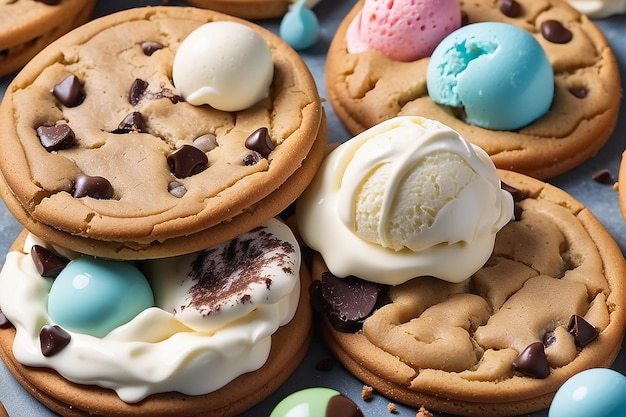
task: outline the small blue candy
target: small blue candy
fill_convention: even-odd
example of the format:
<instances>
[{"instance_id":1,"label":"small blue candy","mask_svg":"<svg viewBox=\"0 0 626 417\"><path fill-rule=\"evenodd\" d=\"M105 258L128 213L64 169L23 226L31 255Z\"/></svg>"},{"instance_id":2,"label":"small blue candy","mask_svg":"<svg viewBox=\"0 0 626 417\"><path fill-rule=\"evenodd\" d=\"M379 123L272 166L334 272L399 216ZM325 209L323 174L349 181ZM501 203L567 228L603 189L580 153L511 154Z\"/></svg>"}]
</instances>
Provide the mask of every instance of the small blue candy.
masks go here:
<instances>
[{"instance_id":1,"label":"small blue candy","mask_svg":"<svg viewBox=\"0 0 626 417\"><path fill-rule=\"evenodd\" d=\"M308 48L315 44L319 36L319 21L314 13L303 5L304 0L300 0L292 5L282 18L279 30L281 38L287 42L291 47L297 50Z\"/></svg>"},{"instance_id":2,"label":"small blue candy","mask_svg":"<svg viewBox=\"0 0 626 417\"><path fill-rule=\"evenodd\" d=\"M618 372L610 369L595 368L578 373L566 381L556 393L549 410L548 417L626 417L626 377Z\"/></svg>"},{"instance_id":3,"label":"small blue candy","mask_svg":"<svg viewBox=\"0 0 626 417\"><path fill-rule=\"evenodd\" d=\"M130 262L113 261L86 257L81 257L72 261L62 270L53 283L48 297L48 314L55 323L68 330L100 337L104 336L115 328L129 321L142 311L154 305L153 294L145 276Z\"/></svg>"}]
</instances>

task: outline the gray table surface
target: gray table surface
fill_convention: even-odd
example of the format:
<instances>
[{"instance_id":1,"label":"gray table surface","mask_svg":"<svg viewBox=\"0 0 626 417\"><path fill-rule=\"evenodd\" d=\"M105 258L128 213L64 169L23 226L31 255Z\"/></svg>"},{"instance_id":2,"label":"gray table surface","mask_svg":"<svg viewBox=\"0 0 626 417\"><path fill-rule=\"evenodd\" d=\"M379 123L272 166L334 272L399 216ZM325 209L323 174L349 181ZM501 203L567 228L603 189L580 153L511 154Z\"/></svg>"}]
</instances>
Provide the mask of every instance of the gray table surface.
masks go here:
<instances>
[{"instance_id":1,"label":"gray table surface","mask_svg":"<svg viewBox=\"0 0 626 417\"><path fill-rule=\"evenodd\" d=\"M593 180L592 175L600 169L608 169L616 178L626 138L626 104L623 99L618 126L609 142L596 156L574 170L548 182L565 190L585 204L598 218L615 238L624 253L626 249L626 225L621 214L616 193L610 185L603 185ZM242 415L246 417L266 417L278 402L291 392L304 388L322 386L334 388L353 399L360 407L366 417L392 416L415 417L416 409L397 404L398 414L390 414L386 405L391 401L378 394L370 401L361 400L362 383L352 376L336 362L330 371L318 371L315 365L331 356L319 339L315 339L305 359L292 376L273 394L260 404ZM300 53L316 79L321 97L326 96L323 75L326 51L338 24L354 2L353 0L325 0L314 9L321 23L321 36L317 45ZM4 365L0 363L0 400L5 406L11 417L56 416L26 393L9 373ZM602 29L613 47L619 62L622 80L626 80L626 14L597 21L598 26ZM0 262L3 263L9 246L22 228L0 202ZM97 5L94 18L116 11L133 7L162 4L160 1L134 0L100 0ZM323 103L328 116L329 142L343 142L350 136L338 120L329 103ZM622 351L613 368L626 375L626 352ZM258 22L276 33L278 29L279 20ZM4 92L12 77L0 78L0 98ZM547 417L547 410L528 415L534 417ZM173 0L166 3L172 6L183 5L185 3ZM446 414L435 414L442 417Z\"/></svg>"}]
</instances>

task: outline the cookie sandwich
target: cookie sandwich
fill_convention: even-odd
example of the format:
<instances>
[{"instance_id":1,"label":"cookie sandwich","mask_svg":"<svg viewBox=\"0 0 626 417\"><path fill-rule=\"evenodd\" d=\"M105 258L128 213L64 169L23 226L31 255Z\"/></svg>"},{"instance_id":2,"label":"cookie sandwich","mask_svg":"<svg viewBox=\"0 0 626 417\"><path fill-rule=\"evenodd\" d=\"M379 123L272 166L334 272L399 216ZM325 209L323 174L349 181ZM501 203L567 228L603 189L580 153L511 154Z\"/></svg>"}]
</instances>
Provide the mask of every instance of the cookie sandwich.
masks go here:
<instances>
[{"instance_id":1,"label":"cookie sandwich","mask_svg":"<svg viewBox=\"0 0 626 417\"><path fill-rule=\"evenodd\" d=\"M285 381L304 356L311 339L311 311L307 291L311 277L301 261L300 249L291 229L277 217L308 184L322 161L326 139L324 119L313 78L297 54L276 36L251 23L212 11L178 7L153 7L128 10L90 22L58 40L32 60L13 80L0 107L4 120L12 120L14 128L0 139L16 158L2 167L2 198L26 229L13 244L0 275L0 355L15 378L39 401L63 416L196 416L235 416L259 403Z\"/></svg>"},{"instance_id":2,"label":"cookie sandwich","mask_svg":"<svg viewBox=\"0 0 626 417\"><path fill-rule=\"evenodd\" d=\"M617 120L621 93L619 71L615 57L607 40L591 20L562 0L536 1L515 0L497 1L429 1L413 7L409 1L394 2L391 8L382 7L384 2L368 0L358 2L341 23L329 49L325 75L328 97L340 119L351 133L356 134L383 121L399 115L417 115L441 121L487 151L497 167L544 179L563 173L595 155L611 136Z\"/></svg>"},{"instance_id":3,"label":"cookie sandwich","mask_svg":"<svg viewBox=\"0 0 626 417\"><path fill-rule=\"evenodd\" d=\"M274 34L251 23L211 11L178 7L154 7L129 10L92 21L52 45L31 61L9 86L0 107L0 124L10 127L0 133L0 145L7 153L0 166L4 182L3 197L10 211L27 229L48 242L79 252L119 259L153 258L189 253L237 236L283 211L306 187L322 160L326 141L326 128L316 85L307 67L294 50ZM205 42L206 35L220 42Z\"/></svg>"},{"instance_id":4,"label":"cookie sandwich","mask_svg":"<svg viewBox=\"0 0 626 417\"><path fill-rule=\"evenodd\" d=\"M314 180L297 202L297 224L304 243L317 252L313 265L312 302L320 317L321 334L331 351L355 376L389 398L414 407L466 416L505 416L532 413L548 407L556 391L568 378L586 369L611 366L620 349L626 322L624 273L626 264L617 244L589 210L565 192L539 180L511 171L497 170L485 151L463 139L457 132L436 121L415 116L402 116L383 122L344 143L328 155Z\"/></svg>"},{"instance_id":5,"label":"cookie sandwich","mask_svg":"<svg viewBox=\"0 0 626 417\"><path fill-rule=\"evenodd\" d=\"M92 13L95 5L95 0L1 0L0 5L0 76L8 75L18 70L40 51L49 44L61 36L88 20Z\"/></svg>"}]
</instances>

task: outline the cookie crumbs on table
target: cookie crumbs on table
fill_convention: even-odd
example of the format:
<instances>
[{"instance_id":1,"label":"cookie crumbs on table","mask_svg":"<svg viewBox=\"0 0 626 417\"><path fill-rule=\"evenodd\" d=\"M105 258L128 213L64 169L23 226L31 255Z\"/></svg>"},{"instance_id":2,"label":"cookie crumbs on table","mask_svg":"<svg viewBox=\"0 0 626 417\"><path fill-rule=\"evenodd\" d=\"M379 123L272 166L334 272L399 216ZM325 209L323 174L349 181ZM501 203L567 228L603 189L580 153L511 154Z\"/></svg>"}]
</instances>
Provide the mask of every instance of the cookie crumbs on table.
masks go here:
<instances>
[{"instance_id":1,"label":"cookie crumbs on table","mask_svg":"<svg viewBox=\"0 0 626 417\"><path fill-rule=\"evenodd\" d=\"M433 414L427 410L422 406L423 407L420 407L417 414L416 413L416 417L433 417Z\"/></svg>"}]
</instances>

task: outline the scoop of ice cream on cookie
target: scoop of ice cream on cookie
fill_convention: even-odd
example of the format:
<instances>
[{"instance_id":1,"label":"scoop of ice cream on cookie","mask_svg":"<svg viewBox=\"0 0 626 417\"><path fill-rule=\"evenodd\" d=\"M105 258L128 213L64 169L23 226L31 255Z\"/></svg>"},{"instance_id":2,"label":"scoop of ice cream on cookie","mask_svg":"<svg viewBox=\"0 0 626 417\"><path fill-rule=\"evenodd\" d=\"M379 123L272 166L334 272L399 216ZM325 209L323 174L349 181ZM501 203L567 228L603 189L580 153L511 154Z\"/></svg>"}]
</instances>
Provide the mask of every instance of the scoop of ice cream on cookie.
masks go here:
<instances>
[{"instance_id":1,"label":"scoop of ice cream on cookie","mask_svg":"<svg viewBox=\"0 0 626 417\"><path fill-rule=\"evenodd\" d=\"M435 49L428 64L427 77L428 92L432 100L437 103L459 109L460 116L468 123L495 130L516 130L534 121L546 113L551 106L554 94L554 79L552 66L540 44L529 32L509 24L493 22L482 22L465 26L446 37Z\"/></svg>"},{"instance_id":2,"label":"scoop of ice cream on cookie","mask_svg":"<svg viewBox=\"0 0 626 417\"><path fill-rule=\"evenodd\" d=\"M358 53L370 50L376 50L395 60L404 61L413 61L430 55L442 38L461 26L461 12L457 0L425 0L416 2L405 0L390 2L383 0L366 0L362 9L352 22L347 32L347 45L349 53Z\"/></svg>"},{"instance_id":3,"label":"scoop of ice cream on cookie","mask_svg":"<svg viewBox=\"0 0 626 417\"><path fill-rule=\"evenodd\" d=\"M510 220L513 214L513 203L510 193L501 189L498 175L492 162L483 150L467 142L454 131L441 123L415 116L402 116L380 123L341 145L328 156L310 186L299 199L297 205L298 226L304 240L313 249L321 253L330 271L339 278L352 275L374 282L396 285L418 276L433 276L453 282L463 281L482 266L492 253L496 232Z\"/></svg>"},{"instance_id":4,"label":"scoop of ice cream on cookie","mask_svg":"<svg viewBox=\"0 0 626 417\"><path fill-rule=\"evenodd\" d=\"M202 25L188 35L179 46L175 56L172 71L174 84L186 101L194 106L207 104L219 110L228 111L239 111L250 107L268 96L269 88L273 78L274 69L271 51L262 37L249 27L240 23L228 21L217 21Z\"/></svg>"}]
</instances>

